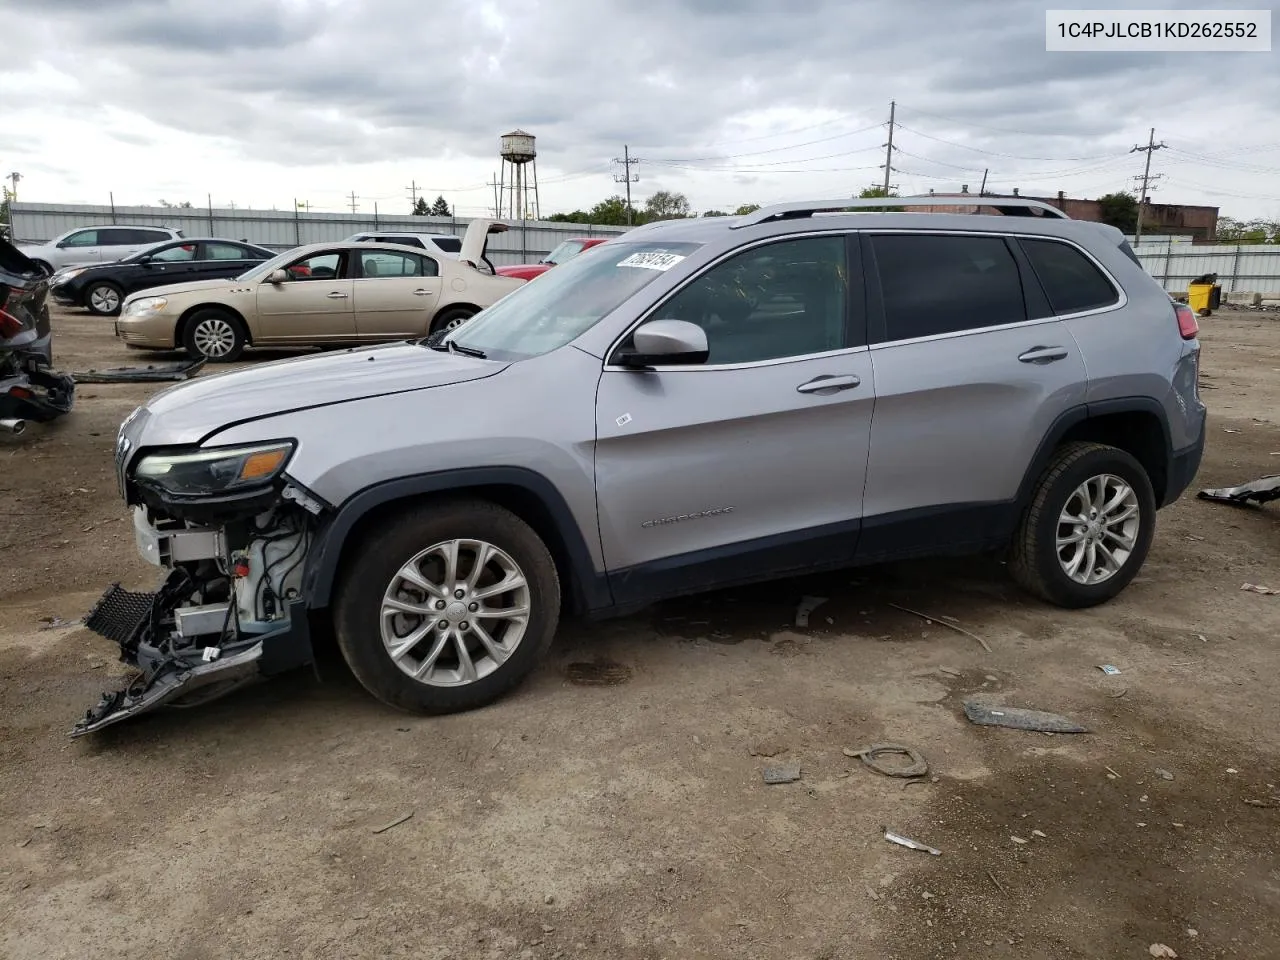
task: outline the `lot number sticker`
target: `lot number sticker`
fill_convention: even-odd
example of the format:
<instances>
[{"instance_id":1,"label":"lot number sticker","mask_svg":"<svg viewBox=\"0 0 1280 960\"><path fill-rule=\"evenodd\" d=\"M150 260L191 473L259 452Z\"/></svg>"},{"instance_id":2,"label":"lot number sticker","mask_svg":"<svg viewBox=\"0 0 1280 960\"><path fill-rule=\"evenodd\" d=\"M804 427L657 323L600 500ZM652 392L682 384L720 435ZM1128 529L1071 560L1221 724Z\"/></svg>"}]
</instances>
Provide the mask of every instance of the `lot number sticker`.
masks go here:
<instances>
[{"instance_id":1,"label":"lot number sticker","mask_svg":"<svg viewBox=\"0 0 1280 960\"><path fill-rule=\"evenodd\" d=\"M620 267L634 267L662 271L668 270L684 259L684 255L654 251L647 252L637 252L625 258L616 265Z\"/></svg>"}]
</instances>

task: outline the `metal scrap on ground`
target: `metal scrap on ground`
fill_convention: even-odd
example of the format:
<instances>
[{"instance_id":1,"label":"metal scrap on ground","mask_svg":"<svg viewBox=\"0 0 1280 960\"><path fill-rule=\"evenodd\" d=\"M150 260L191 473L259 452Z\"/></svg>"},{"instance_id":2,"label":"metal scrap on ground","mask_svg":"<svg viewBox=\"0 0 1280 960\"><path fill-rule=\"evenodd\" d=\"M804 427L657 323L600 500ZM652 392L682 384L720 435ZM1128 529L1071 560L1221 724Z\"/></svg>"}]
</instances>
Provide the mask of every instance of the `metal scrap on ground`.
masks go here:
<instances>
[{"instance_id":1,"label":"metal scrap on ground","mask_svg":"<svg viewBox=\"0 0 1280 960\"><path fill-rule=\"evenodd\" d=\"M1007 707L991 707L971 701L964 701L963 706L966 717L975 724L997 726L1037 732L1062 733L1089 733L1089 729L1063 716L1041 711Z\"/></svg>"},{"instance_id":2,"label":"metal scrap on ground","mask_svg":"<svg viewBox=\"0 0 1280 960\"><path fill-rule=\"evenodd\" d=\"M1250 502L1265 503L1280 498L1280 475L1269 475L1251 482L1232 487L1204 489L1197 494L1199 499L1242 505Z\"/></svg>"},{"instance_id":3,"label":"metal scrap on ground","mask_svg":"<svg viewBox=\"0 0 1280 960\"><path fill-rule=\"evenodd\" d=\"M828 600L824 597L808 596L803 596L798 606L795 618L795 625L799 627L807 627L809 624L809 618L811 613Z\"/></svg>"},{"instance_id":4,"label":"metal scrap on ground","mask_svg":"<svg viewBox=\"0 0 1280 960\"><path fill-rule=\"evenodd\" d=\"M893 832L884 827L884 838L890 842L911 849L929 853L935 856L941 856L941 851L937 849Z\"/></svg>"},{"instance_id":5,"label":"metal scrap on ground","mask_svg":"<svg viewBox=\"0 0 1280 960\"><path fill-rule=\"evenodd\" d=\"M76 383L154 382L177 381L185 380L194 376L200 371L207 361L204 357L198 359L154 364L143 366L107 368L102 370L92 369L82 372L75 372L70 375Z\"/></svg>"},{"instance_id":6,"label":"metal scrap on ground","mask_svg":"<svg viewBox=\"0 0 1280 960\"><path fill-rule=\"evenodd\" d=\"M1257 585L1249 583L1243 583L1240 589L1243 591L1252 592L1264 595L1280 595L1280 590L1276 590L1262 585Z\"/></svg>"},{"instance_id":7,"label":"metal scrap on ground","mask_svg":"<svg viewBox=\"0 0 1280 960\"><path fill-rule=\"evenodd\" d=\"M979 643L986 652L992 652L990 647L985 640L949 621L954 618L938 618L910 608L896 604L890 603L891 607L914 615L929 622L935 622L954 631L970 638Z\"/></svg>"}]
</instances>

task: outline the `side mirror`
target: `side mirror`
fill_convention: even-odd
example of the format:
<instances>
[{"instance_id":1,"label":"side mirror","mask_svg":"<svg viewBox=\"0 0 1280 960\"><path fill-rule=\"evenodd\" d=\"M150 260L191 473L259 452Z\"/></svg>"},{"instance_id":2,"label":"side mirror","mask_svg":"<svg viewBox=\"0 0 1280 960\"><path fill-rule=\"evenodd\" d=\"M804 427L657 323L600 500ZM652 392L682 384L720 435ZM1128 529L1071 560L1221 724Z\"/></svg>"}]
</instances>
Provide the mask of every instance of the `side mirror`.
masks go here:
<instances>
[{"instance_id":1,"label":"side mirror","mask_svg":"<svg viewBox=\"0 0 1280 960\"><path fill-rule=\"evenodd\" d=\"M149 254L143 254L137 258L135 262L141 265L149 265L152 260L152 256Z\"/></svg>"},{"instance_id":2,"label":"side mirror","mask_svg":"<svg viewBox=\"0 0 1280 960\"><path fill-rule=\"evenodd\" d=\"M705 331L698 325L685 321L673 319L660 319L643 324L633 335L634 350L617 355L617 362L624 367L643 368L658 365L705 363L710 353Z\"/></svg>"},{"instance_id":3,"label":"side mirror","mask_svg":"<svg viewBox=\"0 0 1280 960\"><path fill-rule=\"evenodd\" d=\"M284 268L277 268L267 276L266 281L271 284L279 284L289 281L289 274Z\"/></svg>"}]
</instances>

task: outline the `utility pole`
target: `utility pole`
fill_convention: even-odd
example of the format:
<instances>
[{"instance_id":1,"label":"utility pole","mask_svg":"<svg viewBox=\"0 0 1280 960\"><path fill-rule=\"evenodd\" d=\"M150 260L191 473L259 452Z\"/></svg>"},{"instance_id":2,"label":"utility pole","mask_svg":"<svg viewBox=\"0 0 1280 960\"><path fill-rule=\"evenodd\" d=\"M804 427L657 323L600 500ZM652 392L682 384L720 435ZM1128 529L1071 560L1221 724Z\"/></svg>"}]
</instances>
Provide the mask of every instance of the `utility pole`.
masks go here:
<instances>
[{"instance_id":1,"label":"utility pole","mask_svg":"<svg viewBox=\"0 0 1280 960\"><path fill-rule=\"evenodd\" d=\"M888 140L886 144L886 160L883 166L884 172L883 188L885 196L889 196L890 182L892 168L893 138L895 122L896 101L891 101L891 107L888 125Z\"/></svg>"},{"instance_id":2,"label":"utility pole","mask_svg":"<svg viewBox=\"0 0 1280 960\"><path fill-rule=\"evenodd\" d=\"M1141 242L1144 207L1146 203L1151 181L1159 178L1163 175L1151 175L1150 170L1152 154L1155 150L1168 147L1164 142L1156 144L1154 140L1154 128L1150 129L1148 146L1135 145L1130 152L1146 152L1146 157L1143 176L1132 178L1136 181L1141 181L1141 189L1138 207L1135 236L1135 246Z\"/></svg>"},{"instance_id":3,"label":"utility pole","mask_svg":"<svg viewBox=\"0 0 1280 960\"><path fill-rule=\"evenodd\" d=\"M494 172L492 180L487 182L486 185L492 187L494 192L494 200L493 213L494 219L501 219L501 209L500 192L501 182L498 178L498 175Z\"/></svg>"},{"instance_id":4,"label":"utility pole","mask_svg":"<svg viewBox=\"0 0 1280 960\"><path fill-rule=\"evenodd\" d=\"M311 206L308 201L295 201L295 208L304 210L304 211L309 213Z\"/></svg>"},{"instance_id":5,"label":"utility pole","mask_svg":"<svg viewBox=\"0 0 1280 960\"><path fill-rule=\"evenodd\" d=\"M987 179L989 168L984 168L984 173L981 184L979 192L980 197L985 195L985 186Z\"/></svg>"},{"instance_id":6,"label":"utility pole","mask_svg":"<svg viewBox=\"0 0 1280 960\"><path fill-rule=\"evenodd\" d=\"M416 184L416 180L411 180L411 184L405 188L409 191L411 203L411 211L416 209L417 205L417 193L418 189Z\"/></svg>"},{"instance_id":7,"label":"utility pole","mask_svg":"<svg viewBox=\"0 0 1280 960\"><path fill-rule=\"evenodd\" d=\"M18 198L17 187L18 182L22 179L22 175L15 171L7 175L6 179L10 180L12 184L9 194L10 200L16 202Z\"/></svg>"},{"instance_id":8,"label":"utility pole","mask_svg":"<svg viewBox=\"0 0 1280 960\"><path fill-rule=\"evenodd\" d=\"M623 164L623 175L615 174L613 178L615 182L624 182L626 186L626 226L632 226L631 183L639 180L638 174L631 174L631 167L641 162L639 158L632 158L629 154L629 146L624 144L624 158L614 158L613 163Z\"/></svg>"},{"instance_id":9,"label":"utility pole","mask_svg":"<svg viewBox=\"0 0 1280 960\"><path fill-rule=\"evenodd\" d=\"M358 207L357 202L358 198L353 189L349 196L350 200L350 207L353 214L357 212Z\"/></svg>"}]
</instances>

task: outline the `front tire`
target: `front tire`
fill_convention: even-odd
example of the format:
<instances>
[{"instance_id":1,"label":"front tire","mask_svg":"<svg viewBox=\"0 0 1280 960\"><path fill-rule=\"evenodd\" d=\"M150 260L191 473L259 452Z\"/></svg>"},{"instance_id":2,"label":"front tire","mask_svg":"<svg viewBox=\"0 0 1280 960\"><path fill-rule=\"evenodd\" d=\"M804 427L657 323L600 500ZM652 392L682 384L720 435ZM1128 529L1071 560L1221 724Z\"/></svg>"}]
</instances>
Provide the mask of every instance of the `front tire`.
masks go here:
<instances>
[{"instance_id":1,"label":"front tire","mask_svg":"<svg viewBox=\"0 0 1280 960\"><path fill-rule=\"evenodd\" d=\"M1138 572L1146 558L1154 535L1156 503L1149 477L1139 461L1119 448L1089 442L1071 442L1059 447L1039 481L1015 537L1009 566L1015 579L1025 590L1063 608L1083 608L1100 604L1118 595Z\"/></svg>"},{"instance_id":2,"label":"front tire","mask_svg":"<svg viewBox=\"0 0 1280 960\"><path fill-rule=\"evenodd\" d=\"M108 282L98 282L88 288L85 294L85 304L90 313L101 316L113 316L119 314L123 297L121 289L115 284Z\"/></svg>"},{"instance_id":3,"label":"front tire","mask_svg":"<svg viewBox=\"0 0 1280 960\"><path fill-rule=\"evenodd\" d=\"M247 334L240 320L229 312L215 308L206 308L196 312L185 325L183 332L183 345L188 354L197 359L203 357L214 363L225 363L237 360L247 344Z\"/></svg>"},{"instance_id":4,"label":"front tire","mask_svg":"<svg viewBox=\"0 0 1280 960\"><path fill-rule=\"evenodd\" d=\"M376 529L362 542L347 564L335 598L334 623L338 644L354 675L369 692L385 703L410 712L441 714L473 709L491 703L522 681L534 668L556 632L560 606L560 586L553 558L537 534L517 516L493 503L477 500L450 500L413 509Z\"/></svg>"}]
</instances>

